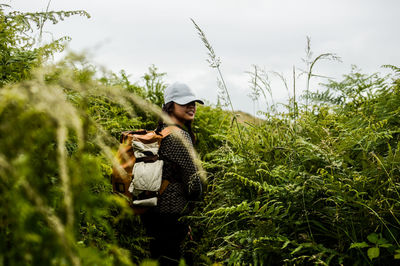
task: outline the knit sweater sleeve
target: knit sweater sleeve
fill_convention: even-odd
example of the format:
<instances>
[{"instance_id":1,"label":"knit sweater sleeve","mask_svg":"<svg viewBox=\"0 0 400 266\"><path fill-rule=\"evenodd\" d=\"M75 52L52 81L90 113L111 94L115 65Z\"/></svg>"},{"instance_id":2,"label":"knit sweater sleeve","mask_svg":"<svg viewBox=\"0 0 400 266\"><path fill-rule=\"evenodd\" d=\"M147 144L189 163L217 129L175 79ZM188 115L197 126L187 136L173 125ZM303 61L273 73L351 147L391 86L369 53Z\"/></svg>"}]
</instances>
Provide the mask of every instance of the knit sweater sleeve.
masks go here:
<instances>
[{"instance_id":1,"label":"knit sweater sleeve","mask_svg":"<svg viewBox=\"0 0 400 266\"><path fill-rule=\"evenodd\" d=\"M195 200L199 198L202 192L202 187L197 167L193 159L194 148L189 134L183 130L179 130L171 134L166 137L162 140L162 145L164 148L160 150L162 157L166 158L172 162L177 165L180 170L182 181L185 187L188 199ZM174 134L179 134L181 138L176 135Z\"/></svg>"}]
</instances>

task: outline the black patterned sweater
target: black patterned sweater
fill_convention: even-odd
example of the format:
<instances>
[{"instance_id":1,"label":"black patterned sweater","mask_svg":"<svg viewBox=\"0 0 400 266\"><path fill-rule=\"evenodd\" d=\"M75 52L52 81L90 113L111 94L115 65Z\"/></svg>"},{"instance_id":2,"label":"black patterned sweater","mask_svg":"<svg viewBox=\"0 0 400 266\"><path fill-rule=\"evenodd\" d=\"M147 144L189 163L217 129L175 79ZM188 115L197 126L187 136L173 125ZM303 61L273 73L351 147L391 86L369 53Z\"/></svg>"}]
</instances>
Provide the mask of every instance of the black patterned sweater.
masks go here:
<instances>
[{"instance_id":1,"label":"black patterned sweater","mask_svg":"<svg viewBox=\"0 0 400 266\"><path fill-rule=\"evenodd\" d=\"M198 170L192 158L191 153L194 149L189 133L182 129L181 129L169 135L162 139L159 151L160 158L164 161L162 178L171 181L164 192L159 197L157 206L153 211L165 214L184 214L188 212L188 203L192 200L197 200L200 198L202 191L202 186L198 172ZM186 143L186 145L174 134L180 134ZM193 149L192 151L188 150L186 147ZM168 125L164 125L162 129L166 127Z\"/></svg>"}]
</instances>

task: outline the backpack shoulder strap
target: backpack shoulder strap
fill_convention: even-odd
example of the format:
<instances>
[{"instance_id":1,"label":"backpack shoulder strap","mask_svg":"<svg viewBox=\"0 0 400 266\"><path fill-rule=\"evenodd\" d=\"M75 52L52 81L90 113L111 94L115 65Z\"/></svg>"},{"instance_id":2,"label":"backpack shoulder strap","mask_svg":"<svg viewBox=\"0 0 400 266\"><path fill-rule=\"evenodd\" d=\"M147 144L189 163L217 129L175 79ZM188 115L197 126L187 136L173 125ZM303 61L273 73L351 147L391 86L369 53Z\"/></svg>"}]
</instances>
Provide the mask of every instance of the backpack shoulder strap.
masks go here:
<instances>
[{"instance_id":1,"label":"backpack shoulder strap","mask_svg":"<svg viewBox=\"0 0 400 266\"><path fill-rule=\"evenodd\" d=\"M165 179L163 179L161 185L159 192L159 195L162 195L166 189L167 187L170 183L171 182Z\"/></svg>"},{"instance_id":2,"label":"backpack shoulder strap","mask_svg":"<svg viewBox=\"0 0 400 266\"><path fill-rule=\"evenodd\" d=\"M179 128L179 127L171 125L172 126L168 126L163 129L160 133L162 135L162 139L163 138L167 136L173 132L180 129Z\"/></svg>"}]
</instances>

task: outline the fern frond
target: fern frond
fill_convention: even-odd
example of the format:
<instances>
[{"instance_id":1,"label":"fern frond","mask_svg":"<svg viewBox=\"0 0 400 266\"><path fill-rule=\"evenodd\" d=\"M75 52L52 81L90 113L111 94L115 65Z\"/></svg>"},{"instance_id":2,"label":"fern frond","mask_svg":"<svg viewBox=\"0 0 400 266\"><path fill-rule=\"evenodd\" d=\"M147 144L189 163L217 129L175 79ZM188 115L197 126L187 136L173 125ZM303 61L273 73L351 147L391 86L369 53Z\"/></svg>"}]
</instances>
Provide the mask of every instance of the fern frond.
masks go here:
<instances>
[{"instance_id":1,"label":"fern frond","mask_svg":"<svg viewBox=\"0 0 400 266\"><path fill-rule=\"evenodd\" d=\"M250 210L250 205L246 202L248 201L243 201L243 202L235 206L225 207L220 207L207 212L206 214L212 216L222 216L231 215L231 214Z\"/></svg>"}]
</instances>

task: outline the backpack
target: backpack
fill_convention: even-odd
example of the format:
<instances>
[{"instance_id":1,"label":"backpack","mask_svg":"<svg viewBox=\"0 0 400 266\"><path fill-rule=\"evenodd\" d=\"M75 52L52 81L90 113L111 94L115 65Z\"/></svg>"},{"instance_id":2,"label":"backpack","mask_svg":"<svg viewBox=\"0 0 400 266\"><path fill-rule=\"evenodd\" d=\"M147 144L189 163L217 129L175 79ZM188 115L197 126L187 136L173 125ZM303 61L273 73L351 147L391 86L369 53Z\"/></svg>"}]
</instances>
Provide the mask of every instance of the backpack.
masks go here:
<instances>
[{"instance_id":1,"label":"backpack","mask_svg":"<svg viewBox=\"0 0 400 266\"><path fill-rule=\"evenodd\" d=\"M144 212L150 207L157 205L158 196L164 192L169 183L169 180L162 180L162 175L163 161L159 159L158 152L162 139L178 128L175 126L168 126L160 132L143 130L133 131L125 131L121 133L120 140L120 145L116 156L119 163L113 167L113 171L111 177L111 181L114 193L122 194L128 198L130 205L133 209L135 214L140 214Z\"/></svg>"}]
</instances>

